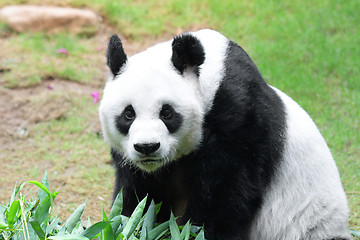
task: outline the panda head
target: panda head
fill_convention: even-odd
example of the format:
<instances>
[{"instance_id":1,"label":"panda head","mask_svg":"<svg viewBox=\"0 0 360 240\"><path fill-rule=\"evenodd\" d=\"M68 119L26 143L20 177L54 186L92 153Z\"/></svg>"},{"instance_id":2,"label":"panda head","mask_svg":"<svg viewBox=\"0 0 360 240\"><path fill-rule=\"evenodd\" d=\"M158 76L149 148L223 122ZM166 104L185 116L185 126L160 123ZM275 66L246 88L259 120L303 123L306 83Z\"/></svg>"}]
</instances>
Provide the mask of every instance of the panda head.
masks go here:
<instances>
[{"instance_id":1,"label":"panda head","mask_svg":"<svg viewBox=\"0 0 360 240\"><path fill-rule=\"evenodd\" d=\"M114 34L110 39L107 52L107 64L112 74L105 87L102 101L100 105L99 112L104 137L112 149L124 156L124 163L134 166L147 172L156 171L168 163L176 160L182 156L188 154L198 146L202 137L202 124L204 116L204 104L201 97L198 80L200 66L205 60L204 50L199 40L189 33L175 37L172 41L161 43L150 48L129 58L125 55L121 40Z\"/></svg>"}]
</instances>

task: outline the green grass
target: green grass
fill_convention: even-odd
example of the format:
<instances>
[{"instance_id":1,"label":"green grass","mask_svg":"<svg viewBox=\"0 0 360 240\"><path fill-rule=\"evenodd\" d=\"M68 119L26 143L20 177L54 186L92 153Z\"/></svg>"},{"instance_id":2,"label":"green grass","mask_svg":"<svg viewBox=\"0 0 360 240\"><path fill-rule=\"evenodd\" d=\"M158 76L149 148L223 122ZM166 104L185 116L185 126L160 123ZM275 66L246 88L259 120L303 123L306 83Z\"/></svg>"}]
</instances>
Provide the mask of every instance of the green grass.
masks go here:
<instances>
[{"instance_id":1,"label":"green grass","mask_svg":"<svg viewBox=\"0 0 360 240\"><path fill-rule=\"evenodd\" d=\"M103 60L104 56L101 56L93 40L81 37L62 34L51 36L44 33L30 34L17 34L12 36L10 41L5 42L3 48L3 56L10 56L0 59L1 65L8 70L2 76L0 83L9 88L26 87L34 86L40 83L43 79L52 78L60 78L88 84L98 83L103 74L103 69L98 66L103 66ZM64 48L68 51L68 55L61 53L56 53L60 48ZM96 56L88 59L88 55Z\"/></svg>"},{"instance_id":2,"label":"green grass","mask_svg":"<svg viewBox=\"0 0 360 240\"><path fill-rule=\"evenodd\" d=\"M91 8L104 17L104 22L112 26L111 32L115 32L126 38L129 42L143 42L176 34L180 29L189 30L201 27L209 27L217 30L238 43L249 53L268 82L286 93L299 103L311 116L326 139L336 161L345 190L348 194L351 210L350 227L360 230L360 82L360 27L360 1L355 0L341 1L267 1L263 0L253 1L180 1L152 0L122 1L96 0L91 2L83 0L68 0L67 5ZM92 40L84 37L63 35L51 36L44 34L17 34L11 36L0 52L0 66L11 69L10 72L0 73L0 82L7 87L31 86L38 83L47 76L59 77L85 83L103 79L103 71L97 66L104 65L102 57L90 58L87 57L98 54ZM107 154L107 149L100 138L96 138L90 133L81 136L86 130L88 116L96 112L96 108L88 108L84 102L79 108L69 113L67 119L36 125L32 130L42 149L55 149L51 154L46 151L38 151L31 156L49 159L58 165L66 159L69 153L59 149L74 150L71 156L82 159L88 158L84 149L91 149L93 157L102 161L92 170L97 177L103 177L105 173L96 175L97 169L107 158L101 154ZM56 50L61 47L67 48L70 53L68 57L57 55ZM80 168L80 175L88 179L91 178L85 169ZM52 138L43 147L40 143L41 138ZM37 3L41 2L36 0L24 0L16 2ZM0 6L15 2L8 0L2 0ZM76 161L69 164L66 160L63 166L76 166ZM57 1L56 5L63 5L62 1ZM84 185L85 190L89 185Z\"/></svg>"}]
</instances>

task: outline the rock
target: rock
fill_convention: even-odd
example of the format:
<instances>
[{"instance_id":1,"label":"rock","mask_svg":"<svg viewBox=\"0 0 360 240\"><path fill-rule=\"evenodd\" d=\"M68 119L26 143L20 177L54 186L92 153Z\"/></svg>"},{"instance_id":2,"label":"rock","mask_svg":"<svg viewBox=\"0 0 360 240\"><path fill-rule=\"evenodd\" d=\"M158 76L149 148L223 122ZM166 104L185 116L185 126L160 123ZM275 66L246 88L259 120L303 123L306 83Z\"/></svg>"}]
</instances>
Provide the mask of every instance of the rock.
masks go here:
<instances>
[{"instance_id":1,"label":"rock","mask_svg":"<svg viewBox=\"0 0 360 240\"><path fill-rule=\"evenodd\" d=\"M6 24L11 29L16 32L41 32L41 31L49 33L68 32L78 34L87 34L92 35L100 28L100 17L96 15L93 11L82 9L57 7L41 6L20 5L22 6L7 6L0 9L0 21Z\"/></svg>"}]
</instances>

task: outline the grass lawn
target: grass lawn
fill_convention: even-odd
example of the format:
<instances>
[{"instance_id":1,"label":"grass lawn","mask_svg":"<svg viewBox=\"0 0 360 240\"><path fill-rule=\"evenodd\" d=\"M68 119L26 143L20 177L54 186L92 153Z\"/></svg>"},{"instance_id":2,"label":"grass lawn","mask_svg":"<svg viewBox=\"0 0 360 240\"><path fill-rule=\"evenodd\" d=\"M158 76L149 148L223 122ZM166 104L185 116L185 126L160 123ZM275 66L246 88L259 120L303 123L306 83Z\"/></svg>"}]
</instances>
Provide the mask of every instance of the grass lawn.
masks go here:
<instances>
[{"instance_id":1,"label":"grass lawn","mask_svg":"<svg viewBox=\"0 0 360 240\"><path fill-rule=\"evenodd\" d=\"M100 91L105 81L104 50L98 46L105 46L107 37L114 32L123 37L125 46L132 53L161 39L169 38L179 32L207 27L216 29L235 41L247 51L257 65L267 82L282 90L299 103L312 117L327 141L338 166L351 209L350 227L360 231L360 34L360 0L339 1L270 1L261 0L240 2L235 0L215 1L179 1L152 0L124 1L98 0L93 1L77 0L67 0L65 5L91 8L102 16L107 27L94 37L72 36L61 34L54 36L43 34L0 34L0 93L11 94L15 91L26 91L20 87L38 87L52 79L66 80L61 85L65 86L69 81L85 86L85 94L80 94L73 89L69 91L63 89L56 94L45 93L34 96L27 93L27 107L37 106L39 112L45 99L65 99L71 105L61 117L34 122L28 126L28 135L24 138L15 137L3 144L0 155L3 167L0 171L0 177L9 187L0 186L0 201L4 201L11 192L15 182L32 178L39 180L47 167L49 176L62 191L74 194L72 198L64 197L59 207L62 211L69 208L69 213L86 198L98 213L88 212L86 216L101 216L100 206L109 206L112 191L113 171L107 162L109 158L108 149L98 134L97 105L92 103L88 93L94 90ZM63 1L13 0L0 0L0 7L17 3L54 3L64 6ZM56 53L56 49L66 47L70 53L67 58ZM6 26L0 24L2 31L6 32Z\"/></svg>"}]
</instances>

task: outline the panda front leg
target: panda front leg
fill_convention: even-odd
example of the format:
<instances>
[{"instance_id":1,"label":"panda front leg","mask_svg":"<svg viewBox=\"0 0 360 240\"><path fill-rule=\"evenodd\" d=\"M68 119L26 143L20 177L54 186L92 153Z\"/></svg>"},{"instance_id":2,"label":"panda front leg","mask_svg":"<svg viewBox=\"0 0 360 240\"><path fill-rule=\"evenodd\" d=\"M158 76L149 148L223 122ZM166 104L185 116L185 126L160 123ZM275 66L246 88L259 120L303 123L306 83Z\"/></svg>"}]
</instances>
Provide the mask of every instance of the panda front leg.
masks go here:
<instances>
[{"instance_id":1,"label":"panda front leg","mask_svg":"<svg viewBox=\"0 0 360 240\"><path fill-rule=\"evenodd\" d=\"M112 159L116 170L115 175L115 179L113 195L113 201L114 201L119 192L122 190L123 200L123 205L122 214L126 216L130 216L136 207L140 200L141 200L148 194L142 186L143 186L141 179L137 177L136 170L128 165L123 163L123 157L119 153L112 149L111 152Z\"/></svg>"},{"instance_id":2,"label":"panda front leg","mask_svg":"<svg viewBox=\"0 0 360 240\"><path fill-rule=\"evenodd\" d=\"M189 218L195 224L200 225L204 225L206 239L211 240L220 240L224 239L231 240L244 240L249 239L249 230L255 214L260 207L261 201L260 195L255 188L248 184L241 185L236 176L225 176L209 174L202 176L198 183L194 185L193 192L188 202L187 208L182 219L184 224Z\"/></svg>"}]
</instances>

